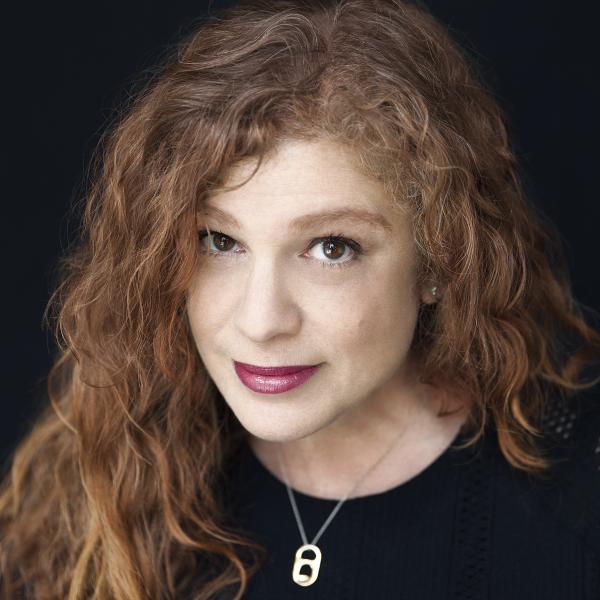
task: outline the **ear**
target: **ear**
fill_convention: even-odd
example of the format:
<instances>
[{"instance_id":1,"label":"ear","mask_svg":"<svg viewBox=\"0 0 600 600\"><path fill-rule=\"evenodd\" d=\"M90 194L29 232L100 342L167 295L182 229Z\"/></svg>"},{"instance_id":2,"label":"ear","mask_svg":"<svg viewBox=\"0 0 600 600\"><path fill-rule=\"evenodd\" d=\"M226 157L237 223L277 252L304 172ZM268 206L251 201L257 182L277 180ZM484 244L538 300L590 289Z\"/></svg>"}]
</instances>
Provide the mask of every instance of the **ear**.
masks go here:
<instances>
[{"instance_id":1,"label":"ear","mask_svg":"<svg viewBox=\"0 0 600 600\"><path fill-rule=\"evenodd\" d=\"M422 303L427 304L433 304L438 302L441 297L441 293L440 286L434 282L430 281L431 282L426 282L421 291L420 298ZM435 296L433 293L433 289L435 289Z\"/></svg>"}]
</instances>

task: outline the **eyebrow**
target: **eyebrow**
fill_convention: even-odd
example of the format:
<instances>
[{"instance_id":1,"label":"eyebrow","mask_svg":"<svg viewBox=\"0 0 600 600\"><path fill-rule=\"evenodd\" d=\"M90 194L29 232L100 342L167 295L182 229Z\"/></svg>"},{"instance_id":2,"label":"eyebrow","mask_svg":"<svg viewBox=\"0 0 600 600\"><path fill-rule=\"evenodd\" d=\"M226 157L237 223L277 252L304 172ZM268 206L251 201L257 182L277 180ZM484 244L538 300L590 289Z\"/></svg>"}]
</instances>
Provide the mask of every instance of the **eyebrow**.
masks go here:
<instances>
[{"instance_id":1,"label":"eyebrow","mask_svg":"<svg viewBox=\"0 0 600 600\"><path fill-rule=\"evenodd\" d=\"M393 229L391 223L383 215L363 209L340 208L322 212L310 213L293 219L288 226L288 231L300 233L311 228L327 225L342 220L362 225L367 224L382 229L386 232L391 233ZM201 213L205 215L214 215L230 227L241 230L242 226L234 216L214 206L205 206Z\"/></svg>"}]
</instances>

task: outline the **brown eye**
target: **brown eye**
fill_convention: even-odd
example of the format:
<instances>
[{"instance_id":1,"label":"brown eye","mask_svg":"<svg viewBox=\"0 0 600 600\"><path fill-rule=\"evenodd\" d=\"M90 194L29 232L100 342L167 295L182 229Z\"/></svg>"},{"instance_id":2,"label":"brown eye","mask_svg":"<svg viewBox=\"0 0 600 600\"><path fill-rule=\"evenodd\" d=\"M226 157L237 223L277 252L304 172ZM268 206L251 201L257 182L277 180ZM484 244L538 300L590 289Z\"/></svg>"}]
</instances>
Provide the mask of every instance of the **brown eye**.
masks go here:
<instances>
[{"instance_id":1,"label":"brown eye","mask_svg":"<svg viewBox=\"0 0 600 600\"><path fill-rule=\"evenodd\" d=\"M346 238L341 235L334 235L332 234L322 238L318 238L311 246L308 250L318 249L320 254L327 260L319 259L323 266L345 266L355 260L362 252L360 245L352 240Z\"/></svg>"},{"instance_id":2,"label":"brown eye","mask_svg":"<svg viewBox=\"0 0 600 600\"><path fill-rule=\"evenodd\" d=\"M324 242L323 241L322 245L325 256L331 259L337 259L341 258L344 254L346 245L340 241L334 240L328 240Z\"/></svg>"},{"instance_id":3,"label":"brown eye","mask_svg":"<svg viewBox=\"0 0 600 600\"><path fill-rule=\"evenodd\" d=\"M205 237L209 239L209 252L228 252L233 247L235 247L236 242L228 236L220 232L210 232L210 235L207 230L205 230L199 233L199 239L202 243ZM210 248L210 243L212 240L214 243L214 250Z\"/></svg>"},{"instance_id":4,"label":"brown eye","mask_svg":"<svg viewBox=\"0 0 600 600\"><path fill-rule=\"evenodd\" d=\"M232 239L227 236L223 234L219 234L212 238L217 240L215 244L219 251L227 251L232 248L229 247L235 245Z\"/></svg>"},{"instance_id":5,"label":"brown eye","mask_svg":"<svg viewBox=\"0 0 600 600\"><path fill-rule=\"evenodd\" d=\"M341 234L335 235L330 235L313 240L307 252L309 253L315 248L319 249L322 258L317 258L316 263L325 268L343 268L351 266L365 252L359 244ZM235 249L238 243L236 240L218 231L209 231L205 229L198 232L199 241L205 248L205 254L215 258L235 258L245 252L241 249ZM206 237L209 241L208 249L203 242ZM347 254L346 253L350 255L343 260L339 260Z\"/></svg>"}]
</instances>

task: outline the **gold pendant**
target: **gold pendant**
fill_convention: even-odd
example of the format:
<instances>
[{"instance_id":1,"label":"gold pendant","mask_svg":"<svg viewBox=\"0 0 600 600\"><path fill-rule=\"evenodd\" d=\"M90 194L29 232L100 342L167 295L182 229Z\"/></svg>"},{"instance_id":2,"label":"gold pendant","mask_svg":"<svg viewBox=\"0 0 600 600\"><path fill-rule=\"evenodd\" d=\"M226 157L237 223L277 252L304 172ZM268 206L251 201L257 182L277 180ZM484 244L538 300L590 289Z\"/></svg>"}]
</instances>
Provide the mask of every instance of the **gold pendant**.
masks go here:
<instances>
[{"instance_id":1,"label":"gold pendant","mask_svg":"<svg viewBox=\"0 0 600 600\"><path fill-rule=\"evenodd\" d=\"M310 544L303 545L296 551L293 569L293 581L302 586L308 586L314 583L318 576L322 555L320 550L316 545ZM315 553L315 558L303 558L303 553L308 550L310 550ZM309 575L300 572L301 568L307 564L311 571Z\"/></svg>"}]
</instances>

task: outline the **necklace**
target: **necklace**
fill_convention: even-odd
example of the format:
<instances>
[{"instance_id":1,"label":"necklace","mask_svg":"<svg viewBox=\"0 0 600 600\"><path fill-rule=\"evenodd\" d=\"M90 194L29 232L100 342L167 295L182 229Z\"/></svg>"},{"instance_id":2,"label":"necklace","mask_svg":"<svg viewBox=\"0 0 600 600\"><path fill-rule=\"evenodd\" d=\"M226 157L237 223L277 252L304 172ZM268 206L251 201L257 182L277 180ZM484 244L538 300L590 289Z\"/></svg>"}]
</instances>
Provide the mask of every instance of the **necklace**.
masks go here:
<instances>
[{"instance_id":1,"label":"necklace","mask_svg":"<svg viewBox=\"0 0 600 600\"><path fill-rule=\"evenodd\" d=\"M283 474L288 494L297 523L303 543L297 550L295 554L292 574L292 578L295 583L301 586L308 586L313 584L317 579L322 559L322 553L320 549L316 544L325 530L346 500L365 478L390 452L402 434L400 434L390 445L384 453L363 475L353 487L337 504L318 532L310 543L308 542L293 492L289 484L286 470L282 455L281 449L278 445L278 457L281 470ZM301 568L306 565L310 570L310 574L301 573ZM306 551L312 551L314 558L303 557Z\"/></svg>"}]
</instances>

